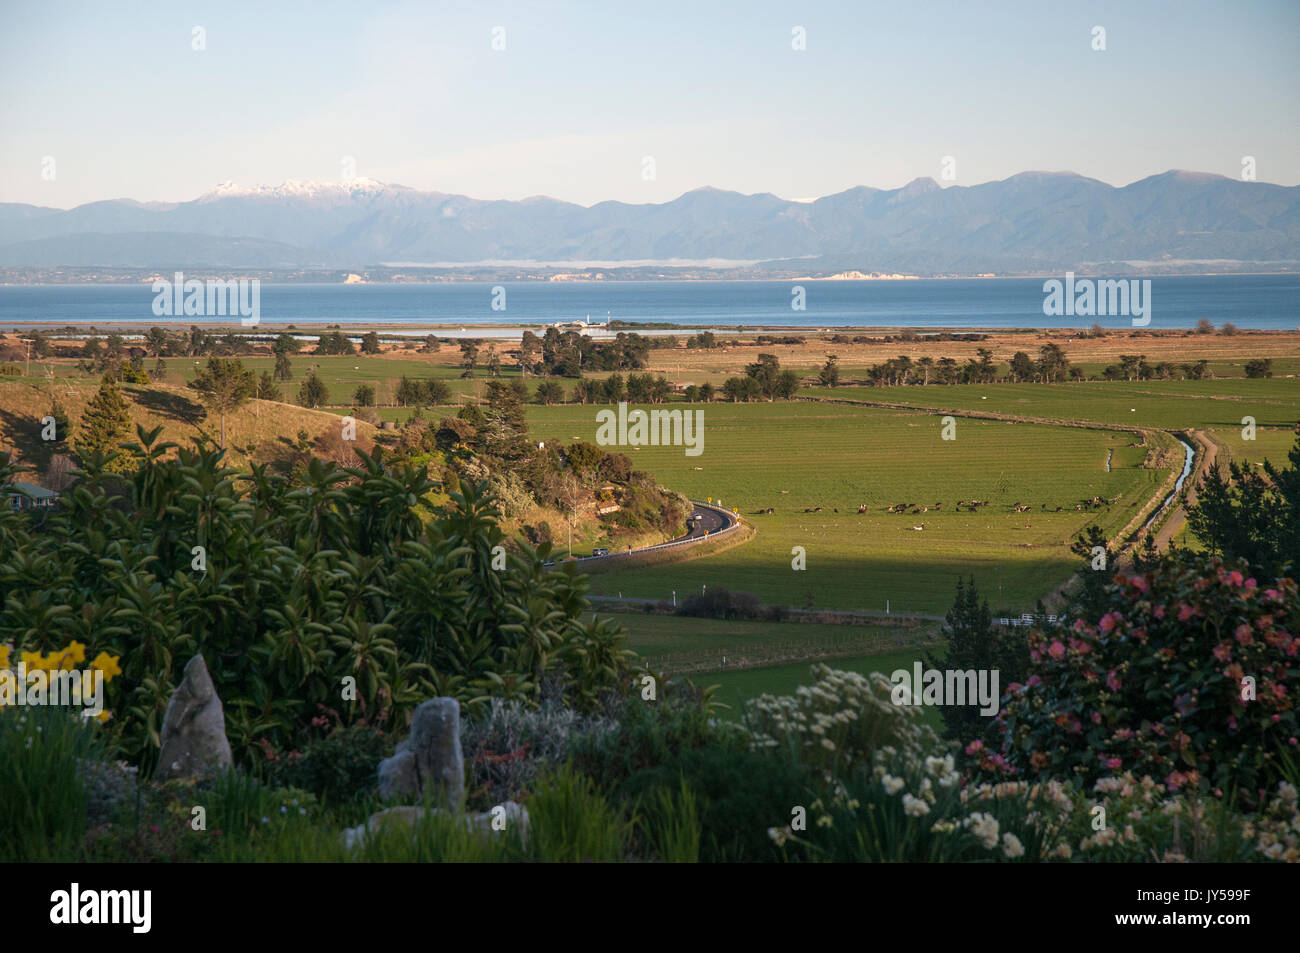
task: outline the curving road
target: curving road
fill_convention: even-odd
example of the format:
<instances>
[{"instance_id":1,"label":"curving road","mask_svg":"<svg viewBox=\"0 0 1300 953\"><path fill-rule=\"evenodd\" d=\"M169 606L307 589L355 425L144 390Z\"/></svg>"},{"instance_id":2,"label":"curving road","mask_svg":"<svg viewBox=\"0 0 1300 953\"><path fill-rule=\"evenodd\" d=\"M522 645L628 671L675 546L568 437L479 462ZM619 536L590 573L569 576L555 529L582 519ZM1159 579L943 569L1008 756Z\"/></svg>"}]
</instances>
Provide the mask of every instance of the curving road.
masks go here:
<instances>
[{"instance_id":1,"label":"curving road","mask_svg":"<svg viewBox=\"0 0 1300 953\"><path fill-rule=\"evenodd\" d=\"M702 516L702 520L689 520L687 532L681 537L661 544L618 552L612 552L606 556L577 557L578 562L590 562L624 557L701 542L707 538L712 538L729 531L739 526L739 518L730 511L701 501L691 500L694 506L691 515L698 514Z\"/></svg>"}]
</instances>

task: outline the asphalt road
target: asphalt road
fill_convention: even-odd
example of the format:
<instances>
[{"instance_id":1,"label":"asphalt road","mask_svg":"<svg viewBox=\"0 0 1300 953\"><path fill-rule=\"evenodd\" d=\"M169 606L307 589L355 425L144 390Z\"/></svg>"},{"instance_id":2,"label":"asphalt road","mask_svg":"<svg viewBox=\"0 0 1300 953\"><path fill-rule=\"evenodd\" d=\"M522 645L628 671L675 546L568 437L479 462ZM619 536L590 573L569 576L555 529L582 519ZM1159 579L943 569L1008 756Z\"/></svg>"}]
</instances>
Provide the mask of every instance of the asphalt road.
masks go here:
<instances>
[{"instance_id":1,"label":"asphalt road","mask_svg":"<svg viewBox=\"0 0 1300 953\"><path fill-rule=\"evenodd\" d=\"M703 519L690 521L688 531L682 536L668 542L638 549L612 553L608 556L596 556L580 557L578 561L591 561L607 559L652 551L658 549L701 540L715 535L737 524L738 520L731 512L692 501L696 506L690 515L701 514Z\"/></svg>"}]
</instances>

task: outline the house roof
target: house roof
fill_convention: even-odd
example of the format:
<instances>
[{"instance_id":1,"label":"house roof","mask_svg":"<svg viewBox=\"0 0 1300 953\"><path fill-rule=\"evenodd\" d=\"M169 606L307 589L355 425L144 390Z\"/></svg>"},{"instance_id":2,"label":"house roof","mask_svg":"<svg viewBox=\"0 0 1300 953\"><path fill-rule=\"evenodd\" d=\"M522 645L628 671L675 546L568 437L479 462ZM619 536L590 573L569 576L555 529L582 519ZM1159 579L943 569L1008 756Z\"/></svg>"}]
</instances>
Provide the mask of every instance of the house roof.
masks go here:
<instances>
[{"instance_id":1,"label":"house roof","mask_svg":"<svg viewBox=\"0 0 1300 953\"><path fill-rule=\"evenodd\" d=\"M46 499L56 497L60 494L56 492L34 484L23 482L16 482L6 485L2 488L7 494L10 491L20 491L39 499Z\"/></svg>"}]
</instances>

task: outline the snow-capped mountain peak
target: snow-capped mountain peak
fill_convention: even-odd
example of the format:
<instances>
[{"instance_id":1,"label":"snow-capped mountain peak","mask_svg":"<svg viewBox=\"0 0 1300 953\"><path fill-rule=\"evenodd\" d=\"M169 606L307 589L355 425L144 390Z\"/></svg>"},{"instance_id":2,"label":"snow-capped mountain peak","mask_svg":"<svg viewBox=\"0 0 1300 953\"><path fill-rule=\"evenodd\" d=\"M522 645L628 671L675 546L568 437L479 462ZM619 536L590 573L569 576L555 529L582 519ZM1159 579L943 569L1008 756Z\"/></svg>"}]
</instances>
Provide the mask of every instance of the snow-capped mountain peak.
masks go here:
<instances>
[{"instance_id":1,"label":"snow-capped mountain peak","mask_svg":"<svg viewBox=\"0 0 1300 953\"><path fill-rule=\"evenodd\" d=\"M348 180L332 181L318 181L290 179L277 186L259 185L252 187L244 187L230 181L219 183L216 187L199 197L198 202L205 203L236 197L250 197L274 199L313 199L372 195L397 188L367 177L356 177Z\"/></svg>"}]
</instances>

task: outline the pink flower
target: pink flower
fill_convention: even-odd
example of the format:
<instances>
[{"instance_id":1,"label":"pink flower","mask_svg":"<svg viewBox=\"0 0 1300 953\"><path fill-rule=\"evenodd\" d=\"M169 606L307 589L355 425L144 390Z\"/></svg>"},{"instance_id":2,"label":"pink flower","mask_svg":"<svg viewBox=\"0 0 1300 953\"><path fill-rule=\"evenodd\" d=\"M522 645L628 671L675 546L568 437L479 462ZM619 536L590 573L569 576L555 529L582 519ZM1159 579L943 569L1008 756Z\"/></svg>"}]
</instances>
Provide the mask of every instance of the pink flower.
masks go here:
<instances>
[{"instance_id":1,"label":"pink flower","mask_svg":"<svg viewBox=\"0 0 1300 953\"><path fill-rule=\"evenodd\" d=\"M1130 580L1131 585L1136 588L1141 592L1147 592L1149 588L1148 584L1144 577L1140 576L1133 576Z\"/></svg>"},{"instance_id":2,"label":"pink flower","mask_svg":"<svg viewBox=\"0 0 1300 953\"><path fill-rule=\"evenodd\" d=\"M1240 571L1234 570L1228 573L1228 581L1231 585L1239 587L1243 585L1244 581L1243 575Z\"/></svg>"},{"instance_id":3,"label":"pink flower","mask_svg":"<svg viewBox=\"0 0 1300 953\"><path fill-rule=\"evenodd\" d=\"M1115 629L1117 622L1121 621L1122 617L1118 612L1111 612L1103 616L1099 622L1098 628L1105 633L1110 633Z\"/></svg>"},{"instance_id":4,"label":"pink flower","mask_svg":"<svg viewBox=\"0 0 1300 953\"><path fill-rule=\"evenodd\" d=\"M1122 759L1118 757L1112 757L1106 760L1106 766L1108 769L1115 770L1119 769L1122 765Z\"/></svg>"},{"instance_id":5,"label":"pink flower","mask_svg":"<svg viewBox=\"0 0 1300 953\"><path fill-rule=\"evenodd\" d=\"M1155 607L1152 613L1157 620L1163 620L1166 612L1164 605L1162 604Z\"/></svg>"},{"instance_id":6,"label":"pink flower","mask_svg":"<svg viewBox=\"0 0 1300 953\"><path fill-rule=\"evenodd\" d=\"M1042 683L1042 679L1036 673L1035 675L1031 675L1026 684L1027 687L1033 687Z\"/></svg>"},{"instance_id":7,"label":"pink flower","mask_svg":"<svg viewBox=\"0 0 1300 953\"><path fill-rule=\"evenodd\" d=\"M1129 740L1132 737L1133 733L1131 729L1124 728L1115 732L1115 739L1123 741Z\"/></svg>"},{"instance_id":8,"label":"pink flower","mask_svg":"<svg viewBox=\"0 0 1300 953\"><path fill-rule=\"evenodd\" d=\"M1106 684L1109 690L1113 692L1118 692L1121 688L1121 682L1115 670L1111 669L1106 676Z\"/></svg>"},{"instance_id":9,"label":"pink flower","mask_svg":"<svg viewBox=\"0 0 1300 953\"><path fill-rule=\"evenodd\" d=\"M1293 736L1288 739L1290 745L1295 746L1297 745L1297 738Z\"/></svg>"},{"instance_id":10,"label":"pink flower","mask_svg":"<svg viewBox=\"0 0 1300 953\"><path fill-rule=\"evenodd\" d=\"M1274 588L1270 588L1265 591L1265 598L1272 601L1281 601L1281 596L1278 590Z\"/></svg>"},{"instance_id":11,"label":"pink flower","mask_svg":"<svg viewBox=\"0 0 1300 953\"><path fill-rule=\"evenodd\" d=\"M975 754L983 749L983 744L981 740L977 739L968 744L965 750L966 754L971 755Z\"/></svg>"},{"instance_id":12,"label":"pink flower","mask_svg":"<svg viewBox=\"0 0 1300 953\"><path fill-rule=\"evenodd\" d=\"M1249 590L1253 590L1257 588L1257 581L1252 577L1247 579L1245 583L1245 587Z\"/></svg>"},{"instance_id":13,"label":"pink flower","mask_svg":"<svg viewBox=\"0 0 1300 953\"><path fill-rule=\"evenodd\" d=\"M1180 607L1178 617L1179 621L1186 621L1192 617L1195 613L1195 609L1190 604L1184 604Z\"/></svg>"},{"instance_id":14,"label":"pink flower","mask_svg":"<svg viewBox=\"0 0 1300 953\"><path fill-rule=\"evenodd\" d=\"M1275 723L1279 722L1281 719L1281 715L1276 713L1271 716L1272 721Z\"/></svg>"},{"instance_id":15,"label":"pink flower","mask_svg":"<svg viewBox=\"0 0 1300 953\"><path fill-rule=\"evenodd\" d=\"M1091 721L1095 724L1101 724L1101 716L1099 712L1095 711L1091 715Z\"/></svg>"},{"instance_id":16,"label":"pink flower","mask_svg":"<svg viewBox=\"0 0 1300 953\"><path fill-rule=\"evenodd\" d=\"M1248 646L1253 644L1253 637L1251 627L1247 624L1243 623L1236 628L1235 633L1236 642L1244 646Z\"/></svg>"},{"instance_id":17,"label":"pink flower","mask_svg":"<svg viewBox=\"0 0 1300 953\"><path fill-rule=\"evenodd\" d=\"M1065 656L1065 646L1059 641L1053 641L1049 648L1049 654L1054 660L1059 660Z\"/></svg>"},{"instance_id":18,"label":"pink flower","mask_svg":"<svg viewBox=\"0 0 1300 953\"><path fill-rule=\"evenodd\" d=\"M1280 700L1286 697L1286 686L1279 682L1273 685L1272 689L1274 696Z\"/></svg>"},{"instance_id":19,"label":"pink flower","mask_svg":"<svg viewBox=\"0 0 1300 953\"><path fill-rule=\"evenodd\" d=\"M1214 648L1212 653L1217 660L1225 663L1231 660L1231 649L1229 643L1221 643Z\"/></svg>"}]
</instances>

